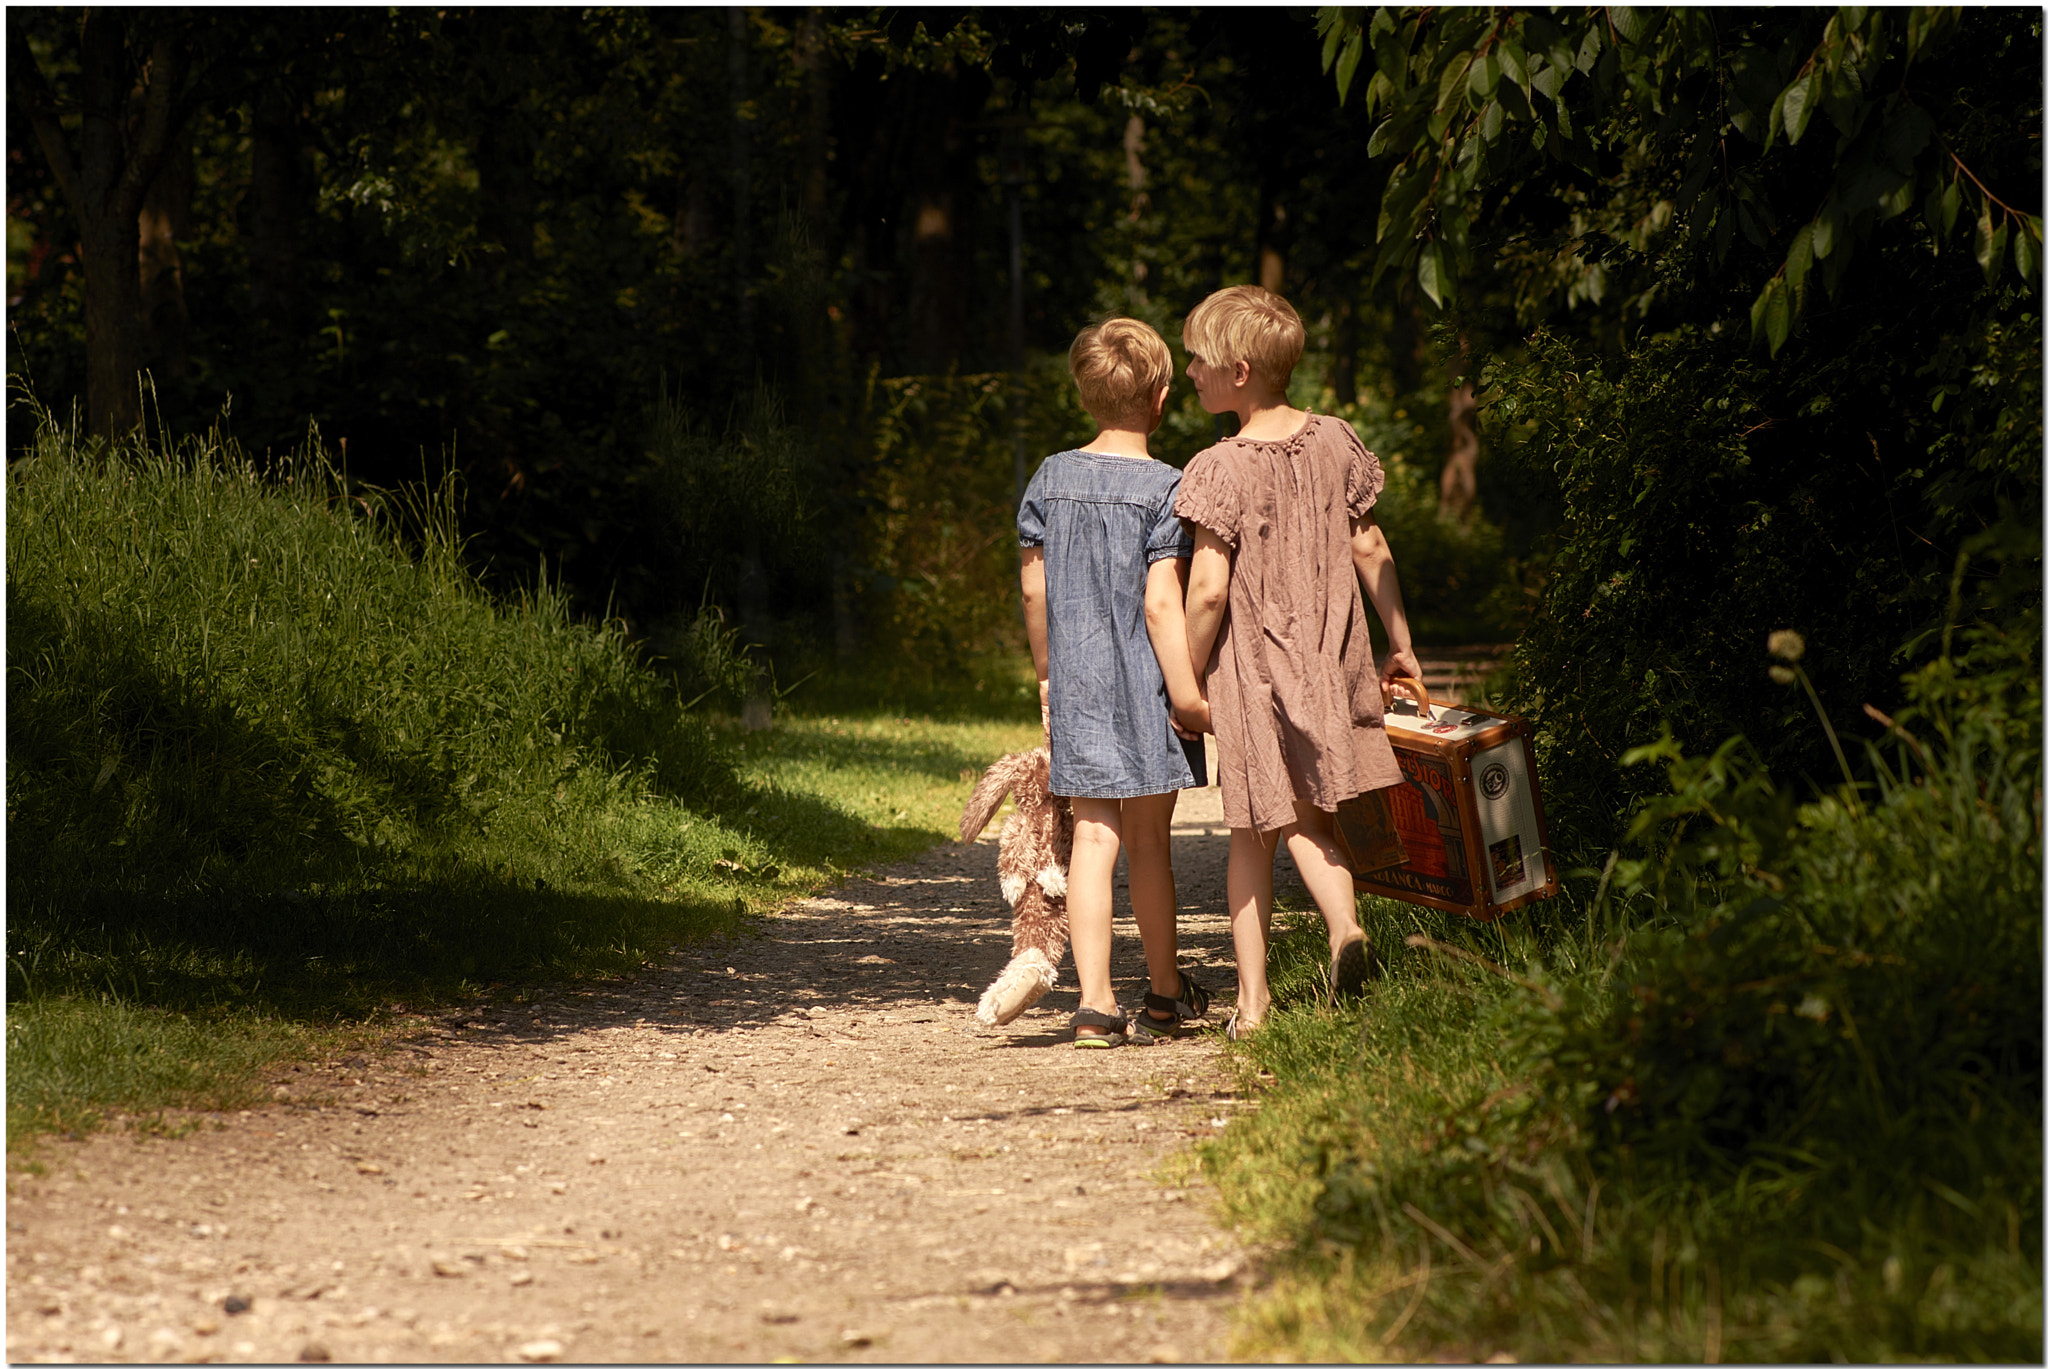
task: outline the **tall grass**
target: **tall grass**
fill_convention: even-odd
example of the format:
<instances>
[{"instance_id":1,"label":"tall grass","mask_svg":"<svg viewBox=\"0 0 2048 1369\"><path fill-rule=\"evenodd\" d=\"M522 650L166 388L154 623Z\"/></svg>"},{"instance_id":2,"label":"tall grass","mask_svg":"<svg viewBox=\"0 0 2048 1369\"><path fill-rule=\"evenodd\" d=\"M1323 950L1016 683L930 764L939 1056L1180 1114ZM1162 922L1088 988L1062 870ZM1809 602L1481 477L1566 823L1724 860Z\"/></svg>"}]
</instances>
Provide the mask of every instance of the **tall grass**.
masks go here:
<instances>
[{"instance_id":1,"label":"tall grass","mask_svg":"<svg viewBox=\"0 0 2048 1369\"><path fill-rule=\"evenodd\" d=\"M101 979L102 964L164 988L169 977L207 979L218 992L252 979L500 973L575 953L637 914L592 915L602 904L662 888L659 858L628 868L595 830L638 808L730 795L737 783L702 722L683 714L633 662L615 631L570 624L560 597L545 589L505 609L483 597L460 564L447 498L421 498L408 507L348 485L310 448L267 480L215 438L101 450L44 421L32 454L10 467L8 538L9 888L14 973L74 985ZM566 919L563 898L588 906Z\"/></svg>"},{"instance_id":2,"label":"tall grass","mask_svg":"<svg viewBox=\"0 0 2048 1369\"><path fill-rule=\"evenodd\" d=\"M1281 1011L1240 1053L1264 1106L1212 1146L1206 1158L1235 1217L1291 1250L1282 1277L1245 1322L1242 1350L1256 1357L1342 1358L1511 1352L1525 1359L2038 1359L2041 1352L2041 927L2038 667L2024 641L1962 665L1947 656L1908 681L1914 708L1882 752L1868 753L1861 784L1801 804L1735 744L1693 760L1664 745L1636 758L1668 767L1673 792L1638 815L1631 842L1582 901L1584 925L1545 941L1513 924L1481 928L1385 903L1364 910L1375 939L1398 951L1363 1011ZM1281 942L1283 975L1309 987L1323 937L1308 925Z\"/></svg>"},{"instance_id":3,"label":"tall grass","mask_svg":"<svg viewBox=\"0 0 2048 1369\"><path fill-rule=\"evenodd\" d=\"M8 952L10 1133L75 1123L99 1110L232 1096L305 1025L359 1019L392 1002L457 997L497 981L630 970L669 944L718 929L860 863L904 855L946 834L930 805L957 809L969 773L1001 748L995 735L904 741L899 755L868 740L795 785L776 773L860 726L791 720L749 761L737 730L685 708L668 678L644 668L617 626L576 624L550 586L506 604L482 594L461 564L449 492L403 498L351 485L312 444L286 464L259 472L217 434L104 447L39 416L34 441L8 468Z\"/></svg>"}]
</instances>

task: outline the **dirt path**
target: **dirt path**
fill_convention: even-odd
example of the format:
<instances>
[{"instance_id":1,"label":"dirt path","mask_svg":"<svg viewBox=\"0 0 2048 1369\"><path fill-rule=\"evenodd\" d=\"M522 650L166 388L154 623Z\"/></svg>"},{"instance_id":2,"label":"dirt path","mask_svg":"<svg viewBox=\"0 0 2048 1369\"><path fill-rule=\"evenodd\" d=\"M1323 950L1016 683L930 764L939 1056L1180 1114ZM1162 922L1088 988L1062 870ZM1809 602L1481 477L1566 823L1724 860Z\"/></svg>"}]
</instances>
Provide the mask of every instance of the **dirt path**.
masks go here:
<instances>
[{"instance_id":1,"label":"dirt path","mask_svg":"<svg viewBox=\"0 0 2048 1369\"><path fill-rule=\"evenodd\" d=\"M291 1076L292 1101L166 1142L115 1130L45 1148L46 1176L9 1176L7 1358L420 1361L565 1360L1144 1361L1222 1358L1229 1314L1248 1275L1244 1253L1212 1221L1205 1190L1162 1183L1164 1163L1241 1107L1215 1067L1215 1032L1149 1048L1075 1052L1063 1024L1076 1003L1071 978L1010 1028L988 1033L970 1017L980 990L1007 958L1008 923L988 843L941 849L768 919L757 934L690 947L634 980L551 990L531 1002L458 1015L392 1058L340 1060ZM1184 960L1218 990L1220 1025L1233 979L1221 895L1226 842L1214 789L1187 795L1175 828ZM1132 1006L1141 959L1128 918L1118 920L1117 983Z\"/></svg>"}]
</instances>

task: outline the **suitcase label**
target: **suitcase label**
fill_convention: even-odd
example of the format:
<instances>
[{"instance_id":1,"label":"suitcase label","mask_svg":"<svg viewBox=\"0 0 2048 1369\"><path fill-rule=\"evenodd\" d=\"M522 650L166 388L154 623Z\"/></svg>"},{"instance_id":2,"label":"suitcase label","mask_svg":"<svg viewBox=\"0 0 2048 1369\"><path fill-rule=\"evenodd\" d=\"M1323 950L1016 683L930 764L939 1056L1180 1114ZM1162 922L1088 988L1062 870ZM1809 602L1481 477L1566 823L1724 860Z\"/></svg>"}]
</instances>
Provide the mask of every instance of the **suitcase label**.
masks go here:
<instances>
[{"instance_id":1,"label":"suitcase label","mask_svg":"<svg viewBox=\"0 0 2048 1369\"><path fill-rule=\"evenodd\" d=\"M1373 883L1462 904L1473 902L1472 878L1467 866L1455 781L1447 764L1433 757L1410 751L1396 751L1397 760L1408 782L1388 792L1396 826L1409 855L1405 865L1373 873Z\"/></svg>"}]
</instances>

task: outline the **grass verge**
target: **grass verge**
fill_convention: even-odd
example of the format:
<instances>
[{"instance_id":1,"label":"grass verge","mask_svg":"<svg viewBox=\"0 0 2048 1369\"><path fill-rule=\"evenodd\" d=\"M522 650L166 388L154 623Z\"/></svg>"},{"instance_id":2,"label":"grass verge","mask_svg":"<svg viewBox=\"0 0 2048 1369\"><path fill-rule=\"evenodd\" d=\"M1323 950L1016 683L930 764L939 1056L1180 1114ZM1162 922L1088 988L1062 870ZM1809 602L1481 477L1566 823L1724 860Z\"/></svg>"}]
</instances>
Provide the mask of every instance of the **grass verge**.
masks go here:
<instances>
[{"instance_id":1,"label":"grass verge","mask_svg":"<svg viewBox=\"0 0 2048 1369\"><path fill-rule=\"evenodd\" d=\"M1277 1011L1232 1057L1262 1104L1202 1152L1234 1225L1282 1251L1275 1281L1245 1309L1235 1351L1254 1360L1485 1358L1504 1351L1523 1361L2038 1359L2042 1344L2041 936L2038 670L2027 644L1980 652L1967 668L1945 657L1911 679L1900 729L1866 755L1864 783L1799 804L1735 744L1691 760L1666 743L1638 759L1665 763L1673 789L1638 815L1630 847L1579 891L1577 916L1478 925L1398 904L1362 899L1361 919L1390 962L1364 1004L1333 1012L1314 1003L1327 941L1314 915L1283 917L1274 952Z\"/></svg>"},{"instance_id":2,"label":"grass verge","mask_svg":"<svg viewBox=\"0 0 2048 1369\"><path fill-rule=\"evenodd\" d=\"M902 857L949 835L973 771L1036 726L796 713L763 735L684 709L671 683L642 666L617 625L578 625L548 589L511 604L489 600L460 565L447 500L404 501L348 485L310 449L281 470L259 474L214 434L167 445L94 446L47 421L8 472L8 1123L10 1143L126 1113L247 1101L266 1063L328 1048L325 1035L391 1022L390 1006L458 1001L517 981L628 972L675 943L717 932L864 864Z\"/></svg>"}]
</instances>

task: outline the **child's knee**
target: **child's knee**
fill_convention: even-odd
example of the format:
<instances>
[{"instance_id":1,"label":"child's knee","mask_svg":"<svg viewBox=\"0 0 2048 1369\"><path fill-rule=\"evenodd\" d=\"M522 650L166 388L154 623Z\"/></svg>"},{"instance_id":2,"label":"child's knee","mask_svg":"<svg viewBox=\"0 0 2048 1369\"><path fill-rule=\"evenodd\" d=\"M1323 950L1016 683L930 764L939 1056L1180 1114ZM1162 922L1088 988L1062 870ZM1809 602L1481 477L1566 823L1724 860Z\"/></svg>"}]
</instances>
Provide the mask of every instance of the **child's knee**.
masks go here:
<instances>
[{"instance_id":1,"label":"child's knee","mask_svg":"<svg viewBox=\"0 0 2048 1369\"><path fill-rule=\"evenodd\" d=\"M1081 822L1076 824L1072 841L1075 854L1096 856L1107 855L1112 861L1122 845L1117 828L1104 823L1092 822Z\"/></svg>"},{"instance_id":2,"label":"child's knee","mask_svg":"<svg viewBox=\"0 0 2048 1369\"><path fill-rule=\"evenodd\" d=\"M1124 845L1132 861L1163 861L1170 858L1171 835L1170 819L1163 818L1156 822L1146 821L1127 823L1123 835Z\"/></svg>"}]
</instances>

